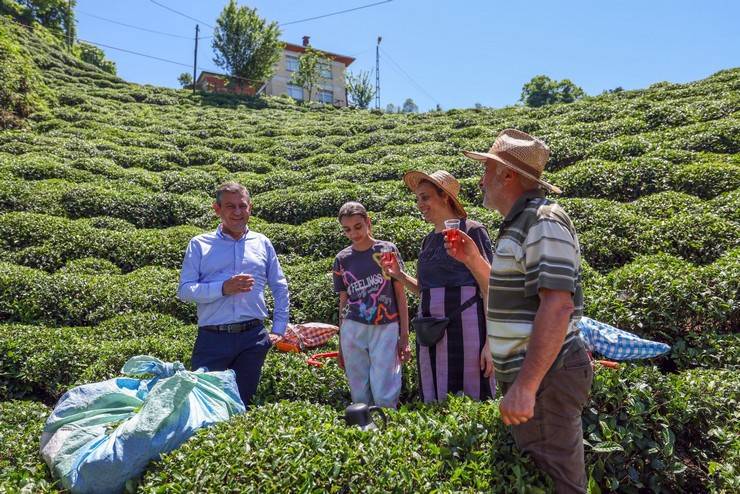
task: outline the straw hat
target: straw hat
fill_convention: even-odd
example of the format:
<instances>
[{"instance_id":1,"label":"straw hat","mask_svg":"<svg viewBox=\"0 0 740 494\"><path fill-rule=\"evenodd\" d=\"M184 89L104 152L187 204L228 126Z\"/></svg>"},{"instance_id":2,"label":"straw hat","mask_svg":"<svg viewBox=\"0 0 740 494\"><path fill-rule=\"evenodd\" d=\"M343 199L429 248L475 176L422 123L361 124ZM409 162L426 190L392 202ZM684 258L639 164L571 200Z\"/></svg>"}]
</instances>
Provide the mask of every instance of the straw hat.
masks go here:
<instances>
[{"instance_id":1,"label":"straw hat","mask_svg":"<svg viewBox=\"0 0 740 494\"><path fill-rule=\"evenodd\" d=\"M467 157L484 162L489 158L512 169L518 173L539 183L552 192L558 194L562 192L559 188L542 180L541 177L550 152L549 148L543 141L524 132L514 129L505 129L498 135L489 152L481 152L467 151L463 152Z\"/></svg>"},{"instance_id":2,"label":"straw hat","mask_svg":"<svg viewBox=\"0 0 740 494\"><path fill-rule=\"evenodd\" d=\"M420 182L426 180L434 184L444 191L452 200L454 212L461 218L466 218L467 214L458 198L460 190L460 185L457 179L448 172L443 170L439 170L429 174L419 171L409 171L404 174L403 178L404 182L412 192L415 192Z\"/></svg>"}]
</instances>

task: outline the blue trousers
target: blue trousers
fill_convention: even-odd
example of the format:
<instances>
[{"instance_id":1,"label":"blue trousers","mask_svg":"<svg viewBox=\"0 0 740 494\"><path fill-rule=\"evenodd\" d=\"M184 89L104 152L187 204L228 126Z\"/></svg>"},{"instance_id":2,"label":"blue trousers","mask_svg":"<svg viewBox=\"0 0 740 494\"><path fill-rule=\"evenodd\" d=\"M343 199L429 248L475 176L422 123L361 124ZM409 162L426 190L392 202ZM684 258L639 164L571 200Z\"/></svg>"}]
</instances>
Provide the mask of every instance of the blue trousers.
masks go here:
<instances>
[{"instance_id":1,"label":"blue trousers","mask_svg":"<svg viewBox=\"0 0 740 494\"><path fill-rule=\"evenodd\" d=\"M192 369L205 367L210 371L222 371L228 369L234 369L236 376L236 380L241 398L245 406L248 407L255 393L260 380L261 370L266 356L271 346L268 331L262 326L253 329L237 333L211 331L200 329L193 350L191 362Z\"/></svg>"}]
</instances>

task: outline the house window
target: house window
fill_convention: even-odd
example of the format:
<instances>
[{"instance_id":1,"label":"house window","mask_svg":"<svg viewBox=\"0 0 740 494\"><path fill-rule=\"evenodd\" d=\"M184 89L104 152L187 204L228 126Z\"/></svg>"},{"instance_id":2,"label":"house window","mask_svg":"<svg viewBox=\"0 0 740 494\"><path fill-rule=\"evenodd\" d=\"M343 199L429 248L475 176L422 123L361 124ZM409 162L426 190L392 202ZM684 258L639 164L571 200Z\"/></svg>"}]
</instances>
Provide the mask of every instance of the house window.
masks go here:
<instances>
[{"instance_id":1,"label":"house window","mask_svg":"<svg viewBox=\"0 0 740 494\"><path fill-rule=\"evenodd\" d=\"M288 84L287 86L288 90L288 95L294 99L300 101L304 100L303 91L303 87L292 84Z\"/></svg>"},{"instance_id":2,"label":"house window","mask_svg":"<svg viewBox=\"0 0 740 494\"><path fill-rule=\"evenodd\" d=\"M286 58L286 67L287 71L292 72L298 71L299 67L299 62L298 57L287 55Z\"/></svg>"},{"instance_id":3,"label":"house window","mask_svg":"<svg viewBox=\"0 0 740 494\"><path fill-rule=\"evenodd\" d=\"M325 79L332 79L332 73L331 66L329 62L320 62L319 65L320 76Z\"/></svg>"},{"instance_id":4,"label":"house window","mask_svg":"<svg viewBox=\"0 0 740 494\"><path fill-rule=\"evenodd\" d=\"M332 104L334 100L333 91L320 89L319 91L318 89L318 101L325 103Z\"/></svg>"}]
</instances>

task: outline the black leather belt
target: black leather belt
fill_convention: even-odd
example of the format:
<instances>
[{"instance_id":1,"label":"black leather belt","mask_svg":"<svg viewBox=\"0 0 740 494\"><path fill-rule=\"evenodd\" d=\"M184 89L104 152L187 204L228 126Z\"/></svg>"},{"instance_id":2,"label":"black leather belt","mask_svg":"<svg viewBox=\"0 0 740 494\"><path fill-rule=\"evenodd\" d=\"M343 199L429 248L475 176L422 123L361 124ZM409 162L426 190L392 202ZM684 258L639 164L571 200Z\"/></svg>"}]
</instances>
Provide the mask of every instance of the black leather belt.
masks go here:
<instances>
[{"instance_id":1,"label":"black leather belt","mask_svg":"<svg viewBox=\"0 0 740 494\"><path fill-rule=\"evenodd\" d=\"M219 332L236 333L251 330L259 327L262 325L262 321L258 319L252 319L245 321L236 323L216 325L200 326L199 329L210 331Z\"/></svg>"}]
</instances>

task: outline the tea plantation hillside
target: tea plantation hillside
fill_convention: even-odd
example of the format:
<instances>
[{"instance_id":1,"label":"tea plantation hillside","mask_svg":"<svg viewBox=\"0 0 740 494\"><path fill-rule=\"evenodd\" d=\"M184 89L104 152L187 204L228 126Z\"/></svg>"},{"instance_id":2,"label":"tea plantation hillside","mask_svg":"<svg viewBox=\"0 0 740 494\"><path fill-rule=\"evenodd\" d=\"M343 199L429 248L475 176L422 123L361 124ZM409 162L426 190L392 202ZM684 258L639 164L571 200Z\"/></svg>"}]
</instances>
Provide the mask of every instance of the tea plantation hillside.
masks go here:
<instances>
[{"instance_id":1,"label":"tea plantation hillside","mask_svg":"<svg viewBox=\"0 0 740 494\"><path fill-rule=\"evenodd\" d=\"M500 130L513 126L543 138L552 150L546 179L564 189L560 201L576 223L584 254L586 315L673 347L668 357L597 372L591 402L583 413L587 458L593 492L740 492L740 335L740 68L728 69L689 84L657 83L644 90L622 92L539 109L461 110L403 115L295 104L287 98L251 100L130 84L71 57L43 29L30 30L0 19L0 171L0 493L57 491L37 451L41 427L56 399L73 385L114 377L128 357L143 353L188 364L195 335L195 308L175 299L180 260L190 237L215 227L210 194L221 181L238 180L251 190L255 207L251 227L272 239L290 281L293 321L337 321L329 271L333 255L347 244L334 218L341 203L357 198L372 211L376 237L394 240L407 260L414 260L422 238L428 232L400 178L406 169L448 170L461 179L468 212L495 232L501 217L480 207L479 166L461 155L463 149L487 150ZM402 407L385 431L371 436L343 426L337 416L350 397L343 375L333 364L317 369L306 366L302 357L270 352L253 412L204 432L151 466L136 488L140 492L425 492L429 491L546 492L551 487L528 460L519 455L498 416L497 402L477 403L454 397L440 406L422 406L417 401L413 366L406 366Z\"/></svg>"}]
</instances>

